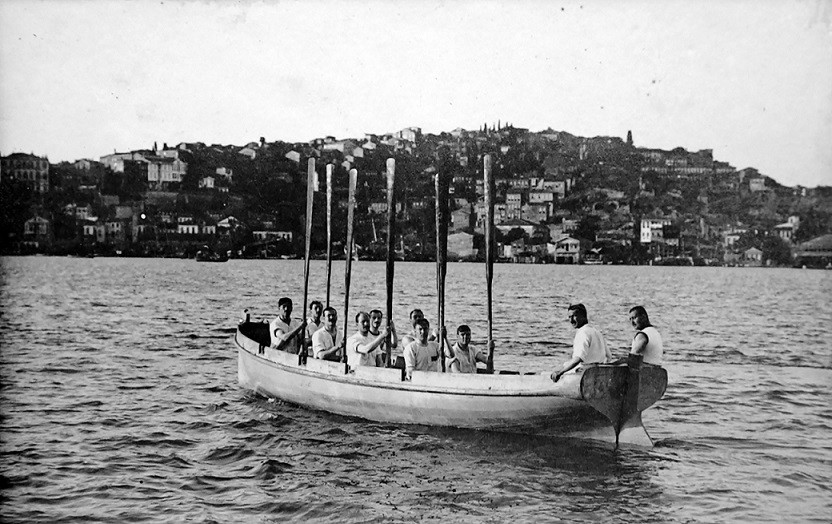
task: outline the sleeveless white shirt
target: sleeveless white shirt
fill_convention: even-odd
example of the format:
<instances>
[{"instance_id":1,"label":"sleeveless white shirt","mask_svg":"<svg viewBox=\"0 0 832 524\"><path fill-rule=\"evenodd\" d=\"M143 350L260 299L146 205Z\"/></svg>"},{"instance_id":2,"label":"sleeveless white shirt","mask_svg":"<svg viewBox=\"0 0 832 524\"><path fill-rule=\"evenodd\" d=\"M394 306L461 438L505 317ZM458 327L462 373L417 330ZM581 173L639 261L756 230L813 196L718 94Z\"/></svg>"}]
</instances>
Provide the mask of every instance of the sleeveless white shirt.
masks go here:
<instances>
[{"instance_id":1,"label":"sleeveless white shirt","mask_svg":"<svg viewBox=\"0 0 832 524\"><path fill-rule=\"evenodd\" d=\"M643 362L656 365L661 365L663 358L663 344L661 336L656 328L651 326L645 328L637 333L644 333L648 340L643 356Z\"/></svg>"}]
</instances>

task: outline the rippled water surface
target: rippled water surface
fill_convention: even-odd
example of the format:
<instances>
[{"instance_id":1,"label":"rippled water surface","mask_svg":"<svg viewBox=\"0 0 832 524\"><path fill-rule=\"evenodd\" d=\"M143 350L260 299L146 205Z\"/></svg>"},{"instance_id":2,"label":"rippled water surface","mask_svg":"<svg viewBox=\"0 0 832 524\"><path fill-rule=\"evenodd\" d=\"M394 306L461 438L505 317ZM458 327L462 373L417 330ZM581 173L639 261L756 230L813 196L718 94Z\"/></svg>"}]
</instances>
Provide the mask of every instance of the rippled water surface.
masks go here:
<instances>
[{"instance_id":1,"label":"rippled water surface","mask_svg":"<svg viewBox=\"0 0 832 524\"><path fill-rule=\"evenodd\" d=\"M2 258L0 337L0 487L0 516L4 522L106 521L325 522L413 521L472 522L830 522L832 503L832 272L780 269L497 265L494 279L496 367L534 371L550 370L568 358L573 334L564 314L567 303L581 301L618 355L625 353L631 334L626 312L631 305L643 303L663 335L670 381L665 398L644 414L645 425L658 444L652 449L610 451L600 444L446 429L385 425L304 410L250 394L238 387L232 334L243 307L257 318L272 318L279 296L292 296L299 314L302 288L302 261L233 261L212 265L186 260L33 258ZM483 266L457 263L448 267L447 317L451 324L468 323L481 343L486 329ZM435 265L406 263L396 265L395 319L403 332L409 309L421 305L430 319L436 318ZM384 263L354 262L350 311L385 306ZM325 296L325 263L313 260L309 290L315 299ZM333 264L333 305L342 309L343 261Z\"/></svg>"}]
</instances>

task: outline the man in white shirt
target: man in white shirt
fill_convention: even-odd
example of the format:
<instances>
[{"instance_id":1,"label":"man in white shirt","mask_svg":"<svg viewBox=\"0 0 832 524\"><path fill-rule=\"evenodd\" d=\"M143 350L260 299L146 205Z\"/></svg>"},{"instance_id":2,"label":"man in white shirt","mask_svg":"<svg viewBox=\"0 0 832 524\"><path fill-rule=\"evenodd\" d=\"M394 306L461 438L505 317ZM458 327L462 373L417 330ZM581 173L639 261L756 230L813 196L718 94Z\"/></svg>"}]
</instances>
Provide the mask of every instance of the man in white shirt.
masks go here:
<instances>
[{"instance_id":1,"label":"man in white shirt","mask_svg":"<svg viewBox=\"0 0 832 524\"><path fill-rule=\"evenodd\" d=\"M409 344L404 349L404 354L406 378L409 380L414 370L428 371L438 371L439 358L440 354L439 344L436 341L428 340L430 329L430 323L422 317L416 325L416 333L417 339Z\"/></svg>"},{"instance_id":2,"label":"man in white shirt","mask_svg":"<svg viewBox=\"0 0 832 524\"><path fill-rule=\"evenodd\" d=\"M277 318L271 321L269 327L271 338L271 347L280 350L284 350L295 355L299 352L300 344L299 335L306 326L306 322L299 322L291 317L293 306L292 300L287 297L282 297L278 302L278 308L280 312Z\"/></svg>"},{"instance_id":3,"label":"man in white shirt","mask_svg":"<svg viewBox=\"0 0 832 524\"><path fill-rule=\"evenodd\" d=\"M630 354L642 354L644 363L661 366L663 358L663 343L661 335L655 327L651 324L645 308L642 306L633 306L629 312L629 317L631 324L636 331L632 344Z\"/></svg>"},{"instance_id":4,"label":"man in white shirt","mask_svg":"<svg viewBox=\"0 0 832 524\"><path fill-rule=\"evenodd\" d=\"M389 326L377 336L373 337L370 333L370 317L368 313L361 311L356 316L358 331L349 337L346 344L347 362L351 369L360 366L375 366L377 362L373 353L384 341L390 332Z\"/></svg>"},{"instance_id":5,"label":"man in white shirt","mask_svg":"<svg viewBox=\"0 0 832 524\"><path fill-rule=\"evenodd\" d=\"M315 332L322 328L324 323L322 316L323 306L321 302L314 299L309 305L309 308L307 320L306 334L307 348L312 348L312 338Z\"/></svg>"},{"instance_id":6,"label":"man in white shirt","mask_svg":"<svg viewBox=\"0 0 832 524\"><path fill-rule=\"evenodd\" d=\"M334 308L330 307L323 310L323 327L315 332L312 336L312 349L314 358L327 360L336 362L340 361L343 347L343 338L337 327L337 313Z\"/></svg>"},{"instance_id":7,"label":"man in white shirt","mask_svg":"<svg viewBox=\"0 0 832 524\"><path fill-rule=\"evenodd\" d=\"M457 342L452 346L450 346L446 336L443 336L446 346L445 351L447 359L446 362L446 368L449 372L458 373L477 373L477 362L481 362L487 365L487 356L477 349L470 346L471 336L471 330L469 326L463 324L458 327L457 332ZM494 345L492 340L489 345Z\"/></svg>"},{"instance_id":8,"label":"man in white shirt","mask_svg":"<svg viewBox=\"0 0 832 524\"><path fill-rule=\"evenodd\" d=\"M383 317L383 313L377 309L370 310L370 335L377 337L380 333L381 324ZM385 341L380 347L376 355L376 367L384 367L386 363L387 342ZM395 358L392 352L398 345L398 339L394 324L390 322L391 334L391 358Z\"/></svg>"},{"instance_id":9,"label":"man in white shirt","mask_svg":"<svg viewBox=\"0 0 832 524\"><path fill-rule=\"evenodd\" d=\"M552 372L551 379L557 382L563 374L575 368L580 364L605 363L613 358L602 335L598 329L588 324L587 311L583 304L569 305L568 311L570 324L577 330L574 338L572 358L564 364L560 371Z\"/></svg>"}]
</instances>

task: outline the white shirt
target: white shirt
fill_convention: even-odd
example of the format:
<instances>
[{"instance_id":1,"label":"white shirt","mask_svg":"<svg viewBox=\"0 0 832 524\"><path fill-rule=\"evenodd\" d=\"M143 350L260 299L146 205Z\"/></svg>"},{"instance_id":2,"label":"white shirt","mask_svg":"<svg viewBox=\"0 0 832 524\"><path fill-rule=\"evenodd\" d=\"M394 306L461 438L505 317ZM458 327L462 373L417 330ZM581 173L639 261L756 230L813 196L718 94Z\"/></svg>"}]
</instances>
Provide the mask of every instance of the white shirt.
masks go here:
<instances>
[{"instance_id":1,"label":"white shirt","mask_svg":"<svg viewBox=\"0 0 832 524\"><path fill-rule=\"evenodd\" d=\"M376 337L368 333L366 336L362 336L360 332L356 332L347 339L346 347L347 359L348 365L352 368L359 366L375 366L375 356L370 352L361 352L359 349L360 346L368 346L372 344Z\"/></svg>"},{"instance_id":2,"label":"white shirt","mask_svg":"<svg viewBox=\"0 0 832 524\"><path fill-rule=\"evenodd\" d=\"M301 324L297 319L290 319L289 325L282 321L279 316L270 322L271 343L274 347L286 338L286 335L296 329ZM295 354L299 353L299 342L297 337L294 337L287 345L283 347L284 351Z\"/></svg>"},{"instance_id":3,"label":"white shirt","mask_svg":"<svg viewBox=\"0 0 832 524\"><path fill-rule=\"evenodd\" d=\"M583 364L602 363L612 359L612 355L602 335L599 330L588 324L586 324L580 328L576 332L573 344L573 352L572 356L581 358Z\"/></svg>"},{"instance_id":4,"label":"white shirt","mask_svg":"<svg viewBox=\"0 0 832 524\"><path fill-rule=\"evenodd\" d=\"M439 357L439 346L437 342L433 341L428 341L424 346L418 341L414 341L407 345L404 350L405 369L408 375L414 370L429 371L438 371Z\"/></svg>"},{"instance_id":5,"label":"white shirt","mask_svg":"<svg viewBox=\"0 0 832 524\"><path fill-rule=\"evenodd\" d=\"M339 330L336 329L336 334L334 338L325 328L321 328L312 335L312 347L314 358L323 358L321 352L331 350L332 348L340 346L343 338Z\"/></svg>"},{"instance_id":6,"label":"white shirt","mask_svg":"<svg viewBox=\"0 0 832 524\"><path fill-rule=\"evenodd\" d=\"M655 365L661 365L663 358L663 342L661 336L656 328L652 326L649 326L638 332L643 333L648 339L648 341L643 354L643 362Z\"/></svg>"}]
</instances>

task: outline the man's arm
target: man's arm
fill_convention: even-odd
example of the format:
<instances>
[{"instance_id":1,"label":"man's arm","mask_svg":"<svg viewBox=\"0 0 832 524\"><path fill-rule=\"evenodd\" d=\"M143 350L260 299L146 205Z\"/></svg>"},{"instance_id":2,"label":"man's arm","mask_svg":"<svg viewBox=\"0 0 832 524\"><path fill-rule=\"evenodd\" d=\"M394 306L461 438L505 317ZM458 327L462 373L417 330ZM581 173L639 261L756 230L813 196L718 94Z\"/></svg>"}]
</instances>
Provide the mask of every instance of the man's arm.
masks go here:
<instances>
[{"instance_id":1,"label":"man's arm","mask_svg":"<svg viewBox=\"0 0 832 524\"><path fill-rule=\"evenodd\" d=\"M366 354L371 352L381 345L385 340L390 331L388 326L385 331L380 333L370 344L360 345L359 343L356 347L356 351L363 354Z\"/></svg>"},{"instance_id":2,"label":"man's arm","mask_svg":"<svg viewBox=\"0 0 832 524\"><path fill-rule=\"evenodd\" d=\"M562 375L579 365L583 360L578 356L574 356L571 360L564 364L563 368L558 372L554 372L549 376L555 383L560 379Z\"/></svg>"},{"instance_id":3,"label":"man's arm","mask_svg":"<svg viewBox=\"0 0 832 524\"><path fill-rule=\"evenodd\" d=\"M636 334L633 340L630 353L632 354L643 355L646 349L649 340L646 334L642 332Z\"/></svg>"},{"instance_id":4,"label":"man's arm","mask_svg":"<svg viewBox=\"0 0 832 524\"><path fill-rule=\"evenodd\" d=\"M475 361L483 363L487 365L487 361L488 359L487 355L478 350L475 356ZM487 346L489 353L493 351L494 345L494 341L492 340L488 342Z\"/></svg>"},{"instance_id":5,"label":"man's arm","mask_svg":"<svg viewBox=\"0 0 832 524\"><path fill-rule=\"evenodd\" d=\"M405 363L405 367L406 377L409 380L413 371L415 367L415 355L412 347L409 345L404 348L403 354Z\"/></svg>"},{"instance_id":6,"label":"man's arm","mask_svg":"<svg viewBox=\"0 0 832 524\"><path fill-rule=\"evenodd\" d=\"M281 350L295 337L299 335L297 334L306 327L306 321L304 320L301 324L287 334L284 334L282 330L278 328L274 330L274 336L279 340L278 344L271 346L276 349Z\"/></svg>"}]
</instances>

